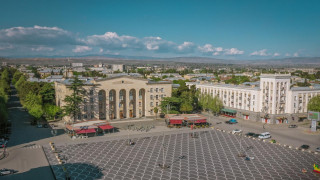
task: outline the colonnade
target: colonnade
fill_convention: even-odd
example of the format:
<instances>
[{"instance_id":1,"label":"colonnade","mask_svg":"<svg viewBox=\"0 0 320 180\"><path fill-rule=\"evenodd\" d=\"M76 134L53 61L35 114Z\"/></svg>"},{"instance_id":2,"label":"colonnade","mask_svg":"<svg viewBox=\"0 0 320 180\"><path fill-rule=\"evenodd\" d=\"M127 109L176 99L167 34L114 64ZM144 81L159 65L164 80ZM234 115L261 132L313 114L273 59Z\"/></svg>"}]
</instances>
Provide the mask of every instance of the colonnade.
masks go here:
<instances>
[{"instance_id":1,"label":"colonnade","mask_svg":"<svg viewBox=\"0 0 320 180\"><path fill-rule=\"evenodd\" d=\"M117 89L103 90L105 89L98 90L98 100L99 108L98 106L99 114L99 119L108 119L106 120L117 119L130 118L141 117L145 116L146 98L146 92L144 88L140 89L125 89L115 90Z\"/></svg>"}]
</instances>

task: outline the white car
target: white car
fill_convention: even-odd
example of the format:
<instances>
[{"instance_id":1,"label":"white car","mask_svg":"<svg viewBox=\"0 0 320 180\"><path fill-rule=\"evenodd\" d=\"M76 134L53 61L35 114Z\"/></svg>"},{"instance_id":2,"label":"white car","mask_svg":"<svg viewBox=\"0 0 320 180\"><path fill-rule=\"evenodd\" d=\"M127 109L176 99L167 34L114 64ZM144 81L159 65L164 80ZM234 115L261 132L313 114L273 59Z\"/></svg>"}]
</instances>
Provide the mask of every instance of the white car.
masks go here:
<instances>
[{"instance_id":1,"label":"white car","mask_svg":"<svg viewBox=\"0 0 320 180\"><path fill-rule=\"evenodd\" d=\"M241 133L243 131L239 129L236 129L232 131L232 134Z\"/></svg>"},{"instance_id":2,"label":"white car","mask_svg":"<svg viewBox=\"0 0 320 180\"><path fill-rule=\"evenodd\" d=\"M271 134L268 132L263 132L265 133L262 133L257 137L261 139L266 139L271 138Z\"/></svg>"},{"instance_id":3,"label":"white car","mask_svg":"<svg viewBox=\"0 0 320 180\"><path fill-rule=\"evenodd\" d=\"M318 152L320 152L320 147L317 147L315 151Z\"/></svg>"}]
</instances>

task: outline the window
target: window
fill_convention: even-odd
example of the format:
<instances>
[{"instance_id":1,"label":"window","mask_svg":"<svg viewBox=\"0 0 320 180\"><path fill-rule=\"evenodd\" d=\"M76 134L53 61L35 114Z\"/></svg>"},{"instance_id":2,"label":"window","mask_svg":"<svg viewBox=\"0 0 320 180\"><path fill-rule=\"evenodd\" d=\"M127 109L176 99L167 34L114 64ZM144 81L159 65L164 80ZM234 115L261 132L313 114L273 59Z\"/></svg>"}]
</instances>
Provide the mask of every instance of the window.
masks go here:
<instances>
[{"instance_id":1,"label":"window","mask_svg":"<svg viewBox=\"0 0 320 180\"><path fill-rule=\"evenodd\" d=\"M83 101L85 103L87 103L87 99L85 97Z\"/></svg>"},{"instance_id":2,"label":"window","mask_svg":"<svg viewBox=\"0 0 320 180\"><path fill-rule=\"evenodd\" d=\"M87 111L87 106L85 105L84 107L84 111Z\"/></svg>"},{"instance_id":3,"label":"window","mask_svg":"<svg viewBox=\"0 0 320 180\"><path fill-rule=\"evenodd\" d=\"M139 107L141 107L141 102L139 102Z\"/></svg>"},{"instance_id":4,"label":"window","mask_svg":"<svg viewBox=\"0 0 320 180\"><path fill-rule=\"evenodd\" d=\"M158 102L156 102L156 106L158 106Z\"/></svg>"},{"instance_id":5,"label":"window","mask_svg":"<svg viewBox=\"0 0 320 180\"><path fill-rule=\"evenodd\" d=\"M90 95L93 95L94 93L94 91L92 90L90 90Z\"/></svg>"},{"instance_id":6,"label":"window","mask_svg":"<svg viewBox=\"0 0 320 180\"><path fill-rule=\"evenodd\" d=\"M150 99L153 100L153 95L150 95Z\"/></svg>"},{"instance_id":7,"label":"window","mask_svg":"<svg viewBox=\"0 0 320 180\"><path fill-rule=\"evenodd\" d=\"M153 115L153 109L151 109L150 112L151 115Z\"/></svg>"},{"instance_id":8,"label":"window","mask_svg":"<svg viewBox=\"0 0 320 180\"><path fill-rule=\"evenodd\" d=\"M157 95L156 95L156 99L157 101L159 96Z\"/></svg>"},{"instance_id":9,"label":"window","mask_svg":"<svg viewBox=\"0 0 320 180\"><path fill-rule=\"evenodd\" d=\"M91 118L94 118L94 112L91 113Z\"/></svg>"},{"instance_id":10,"label":"window","mask_svg":"<svg viewBox=\"0 0 320 180\"><path fill-rule=\"evenodd\" d=\"M150 102L150 106L153 107L153 102Z\"/></svg>"},{"instance_id":11,"label":"window","mask_svg":"<svg viewBox=\"0 0 320 180\"><path fill-rule=\"evenodd\" d=\"M164 88L161 88L160 92L164 92Z\"/></svg>"},{"instance_id":12,"label":"window","mask_svg":"<svg viewBox=\"0 0 320 180\"><path fill-rule=\"evenodd\" d=\"M95 109L94 108L94 105L91 105L91 110Z\"/></svg>"},{"instance_id":13,"label":"window","mask_svg":"<svg viewBox=\"0 0 320 180\"><path fill-rule=\"evenodd\" d=\"M150 88L150 93L153 93L153 88Z\"/></svg>"},{"instance_id":14,"label":"window","mask_svg":"<svg viewBox=\"0 0 320 180\"><path fill-rule=\"evenodd\" d=\"M87 119L87 114L84 114L84 118Z\"/></svg>"},{"instance_id":15,"label":"window","mask_svg":"<svg viewBox=\"0 0 320 180\"><path fill-rule=\"evenodd\" d=\"M81 116L83 115L79 114L78 115L78 120L81 120Z\"/></svg>"},{"instance_id":16,"label":"window","mask_svg":"<svg viewBox=\"0 0 320 180\"><path fill-rule=\"evenodd\" d=\"M156 87L155 92L158 92L158 88L157 89Z\"/></svg>"},{"instance_id":17,"label":"window","mask_svg":"<svg viewBox=\"0 0 320 180\"><path fill-rule=\"evenodd\" d=\"M253 95L253 99L255 99L255 95Z\"/></svg>"},{"instance_id":18,"label":"window","mask_svg":"<svg viewBox=\"0 0 320 180\"><path fill-rule=\"evenodd\" d=\"M90 98L90 103L93 103L94 102L94 98Z\"/></svg>"}]
</instances>

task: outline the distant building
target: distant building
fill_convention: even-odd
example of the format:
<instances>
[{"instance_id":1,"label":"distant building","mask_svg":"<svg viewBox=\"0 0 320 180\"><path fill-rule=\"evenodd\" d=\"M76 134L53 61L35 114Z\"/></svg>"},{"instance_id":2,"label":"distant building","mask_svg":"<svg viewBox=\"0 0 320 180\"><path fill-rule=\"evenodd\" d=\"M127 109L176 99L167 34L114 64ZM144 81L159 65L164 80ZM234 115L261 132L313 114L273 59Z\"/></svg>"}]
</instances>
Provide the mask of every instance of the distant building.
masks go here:
<instances>
[{"instance_id":1,"label":"distant building","mask_svg":"<svg viewBox=\"0 0 320 180\"><path fill-rule=\"evenodd\" d=\"M72 63L71 66L74 67L83 67L83 63Z\"/></svg>"},{"instance_id":2,"label":"distant building","mask_svg":"<svg viewBox=\"0 0 320 180\"><path fill-rule=\"evenodd\" d=\"M112 64L112 71L118 71L123 72L125 70L125 66L122 64Z\"/></svg>"},{"instance_id":3,"label":"distant building","mask_svg":"<svg viewBox=\"0 0 320 180\"><path fill-rule=\"evenodd\" d=\"M2 62L2 66L7 66L7 62Z\"/></svg>"}]
</instances>

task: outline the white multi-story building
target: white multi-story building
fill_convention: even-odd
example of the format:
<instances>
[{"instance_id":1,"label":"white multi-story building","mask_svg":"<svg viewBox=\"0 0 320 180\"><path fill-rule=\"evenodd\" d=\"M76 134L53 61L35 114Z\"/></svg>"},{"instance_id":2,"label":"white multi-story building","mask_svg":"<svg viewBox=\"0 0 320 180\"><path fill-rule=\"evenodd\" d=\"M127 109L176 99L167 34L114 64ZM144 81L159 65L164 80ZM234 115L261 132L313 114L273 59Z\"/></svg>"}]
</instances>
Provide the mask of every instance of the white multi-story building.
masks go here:
<instances>
[{"instance_id":1,"label":"white multi-story building","mask_svg":"<svg viewBox=\"0 0 320 180\"><path fill-rule=\"evenodd\" d=\"M118 71L123 72L125 69L124 65L122 64L112 64L112 71Z\"/></svg>"},{"instance_id":2,"label":"white multi-story building","mask_svg":"<svg viewBox=\"0 0 320 180\"><path fill-rule=\"evenodd\" d=\"M292 75L286 74L277 74L273 75L269 74L263 74L260 78L260 86L231 85L229 84L204 84L188 82L187 86L195 85L202 93L206 93L211 95L220 97L225 108L223 110L227 114L236 115L244 118L245 119L249 119L266 123L287 123L291 121L298 120L306 117L308 103L311 98L320 94L320 86L300 87L291 87L290 79Z\"/></svg>"}]
</instances>

